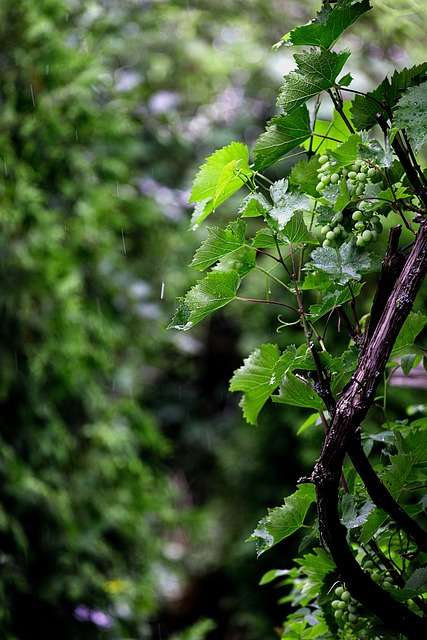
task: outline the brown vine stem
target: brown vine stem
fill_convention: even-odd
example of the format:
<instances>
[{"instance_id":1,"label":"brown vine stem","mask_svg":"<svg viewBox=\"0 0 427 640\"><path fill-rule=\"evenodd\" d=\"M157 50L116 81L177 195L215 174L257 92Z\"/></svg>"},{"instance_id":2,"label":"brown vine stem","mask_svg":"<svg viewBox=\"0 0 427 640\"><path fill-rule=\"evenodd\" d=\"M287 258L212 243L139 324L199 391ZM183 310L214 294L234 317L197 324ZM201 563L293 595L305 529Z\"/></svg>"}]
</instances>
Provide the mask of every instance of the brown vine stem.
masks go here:
<instances>
[{"instance_id":1,"label":"brown vine stem","mask_svg":"<svg viewBox=\"0 0 427 640\"><path fill-rule=\"evenodd\" d=\"M347 530L340 520L338 509L338 491L345 453L349 449L358 429L374 400L377 387L382 377L393 346L400 330L410 312L427 270L427 221L422 221L412 250L385 303L381 314L364 346L352 379L336 405L336 410L325 439L321 454L315 465L311 479L316 489L320 533L340 572L341 577L353 597L379 617L388 627L408 638L416 640L427 636L427 620L421 618L393 598L376 584L357 562L347 542Z\"/></svg>"}]
</instances>

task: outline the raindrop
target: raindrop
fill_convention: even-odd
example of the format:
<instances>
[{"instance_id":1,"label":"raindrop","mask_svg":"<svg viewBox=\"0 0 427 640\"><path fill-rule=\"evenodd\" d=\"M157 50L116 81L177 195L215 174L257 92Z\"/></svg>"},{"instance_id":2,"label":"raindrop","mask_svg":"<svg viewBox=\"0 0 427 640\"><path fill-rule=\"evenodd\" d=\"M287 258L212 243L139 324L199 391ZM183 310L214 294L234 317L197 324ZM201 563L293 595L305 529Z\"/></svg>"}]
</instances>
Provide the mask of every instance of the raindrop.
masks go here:
<instances>
[{"instance_id":1,"label":"raindrop","mask_svg":"<svg viewBox=\"0 0 427 640\"><path fill-rule=\"evenodd\" d=\"M30 82L30 88L31 96L34 109L36 105L35 104L35 98L32 84Z\"/></svg>"},{"instance_id":2,"label":"raindrop","mask_svg":"<svg viewBox=\"0 0 427 640\"><path fill-rule=\"evenodd\" d=\"M125 239L123 229L121 229L122 240L123 250L123 251L126 256L126 250Z\"/></svg>"},{"instance_id":3,"label":"raindrop","mask_svg":"<svg viewBox=\"0 0 427 640\"><path fill-rule=\"evenodd\" d=\"M164 292L165 286L165 282L162 282L161 287L160 299L163 300L164 298Z\"/></svg>"}]
</instances>

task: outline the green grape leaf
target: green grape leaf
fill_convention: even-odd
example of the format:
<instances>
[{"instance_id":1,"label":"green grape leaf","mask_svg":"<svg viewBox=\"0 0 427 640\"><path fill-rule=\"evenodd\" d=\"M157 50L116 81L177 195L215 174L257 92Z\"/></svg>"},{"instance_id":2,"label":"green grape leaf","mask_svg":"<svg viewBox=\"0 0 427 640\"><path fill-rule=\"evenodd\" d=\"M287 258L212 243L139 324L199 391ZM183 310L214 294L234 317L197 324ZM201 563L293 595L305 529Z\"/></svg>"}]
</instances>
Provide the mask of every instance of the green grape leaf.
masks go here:
<instances>
[{"instance_id":1,"label":"green grape leaf","mask_svg":"<svg viewBox=\"0 0 427 640\"><path fill-rule=\"evenodd\" d=\"M364 160L372 163L381 168L390 168L393 162L393 154L392 149L388 141L386 141L385 148L375 139L364 139L359 145L359 157Z\"/></svg>"},{"instance_id":2,"label":"green grape leaf","mask_svg":"<svg viewBox=\"0 0 427 640\"><path fill-rule=\"evenodd\" d=\"M232 143L214 152L201 167L195 178L188 203L204 203L198 207L197 218L193 215L192 224L195 229L213 210L237 191L252 177L253 171L249 166L249 153L247 148L243 143L233 142Z\"/></svg>"},{"instance_id":3,"label":"green grape leaf","mask_svg":"<svg viewBox=\"0 0 427 640\"><path fill-rule=\"evenodd\" d=\"M357 528L366 522L368 515L374 510L375 506L373 502L369 501L364 502L360 508L358 508L358 504L354 496L350 494L345 494L341 499L342 513L341 520L347 529Z\"/></svg>"},{"instance_id":4,"label":"green grape leaf","mask_svg":"<svg viewBox=\"0 0 427 640\"><path fill-rule=\"evenodd\" d=\"M287 179L281 179L273 184L270 188L270 193L273 203L268 215L268 222L274 233L284 232L286 225L298 211L309 211L310 205L308 196L297 187L290 185Z\"/></svg>"},{"instance_id":5,"label":"green grape leaf","mask_svg":"<svg viewBox=\"0 0 427 640\"><path fill-rule=\"evenodd\" d=\"M267 228L263 228L258 231L255 235L252 242L252 246L255 248L276 248L277 244L276 243L275 236L271 230ZM284 244L284 241L278 241L279 244Z\"/></svg>"},{"instance_id":6,"label":"green grape leaf","mask_svg":"<svg viewBox=\"0 0 427 640\"><path fill-rule=\"evenodd\" d=\"M394 112L393 120L394 126L401 129L405 129L410 142L415 152L418 152L427 139L427 82L424 82L415 87L409 87L398 102Z\"/></svg>"},{"instance_id":7,"label":"green grape leaf","mask_svg":"<svg viewBox=\"0 0 427 640\"><path fill-rule=\"evenodd\" d=\"M261 520L248 541L255 541L257 554L259 556L273 546L291 535L302 527L310 505L316 500L315 490L312 484L299 485L296 492L284 500L284 504L280 507L273 508L268 510L268 515Z\"/></svg>"},{"instance_id":8,"label":"green grape leaf","mask_svg":"<svg viewBox=\"0 0 427 640\"><path fill-rule=\"evenodd\" d=\"M320 418L318 412L311 414L303 423L299 428L297 432L297 435L299 435L304 432L304 431L310 427L319 423L320 422Z\"/></svg>"},{"instance_id":9,"label":"green grape leaf","mask_svg":"<svg viewBox=\"0 0 427 640\"><path fill-rule=\"evenodd\" d=\"M323 401L317 393L305 382L288 371L284 376L279 388L279 395L272 395L272 400L277 403L288 404L294 406L319 410L324 410L325 406Z\"/></svg>"},{"instance_id":10,"label":"green grape leaf","mask_svg":"<svg viewBox=\"0 0 427 640\"><path fill-rule=\"evenodd\" d=\"M360 143L362 139L361 134L355 133L350 135L347 140L333 149L330 154L337 162L337 167L342 167L347 166L351 164L357 159L358 153L358 148Z\"/></svg>"},{"instance_id":11,"label":"green grape leaf","mask_svg":"<svg viewBox=\"0 0 427 640\"><path fill-rule=\"evenodd\" d=\"M238 210L238 215L246 218L251 217L255 217L264 216L265 218L266 213L270 210L271 206L267 199L261 194L257 193L251 193L246 197L241 205Z\"/></svg>"},{"instance_id":12,"label":"green grape leaf","mask_svg":"<svg viewBox=\"0 0 427 640\"><path fill-rule=\"evenodd\" d=\"M246 224L241 220L231 222L225 230L221 228L207 228L208 236L196 251L190 266L199 271L203 271L214 264L224 256L242 247L245 243Z\"/></svg>"},{"instance_id":13,"label":"green grape leaf","mask_svg":"<svg viewBox=\"0 0 427 640\"><path fill-rule=\"evenodd\" d=\"M342 285L346 284L352 280L360 280L362 274L371 271L373 267L373 263L370 254L358 250L354 236L352 236L349 242L343 243L339 248L329 247L321 247L313 251L311 255L311 262L306 265L306 268L323 271L329 275L337 284Z\"/></svg>"},{"instance_id":14,"label":"green grape leaf","mask_svg":"<svg viewBox=\"0 0 427 640\"><path fill-rule=\"evenodd\" d=\"M314 290L323 291L329 289L332 285L330 277L323 271L308 271L301 287L302 290Z\"/></svg>"},{"instance_id":15,"label":"green grape leaf","mask_svg":"<svg viewBox=\"0 0 427 640\"><path fill-rule=\"evenodd\" d=\"M213 268L213 272L236 271L241 279L243 278L256 267L256 252L248 246L242 246L234 251L223 256Z\"/></svg>"},{"instance_id":16,"label":"green grape leaf","mask_svg":"<svg viewBox=\"0 0 427 640\"><path fill-rule=\"evenodd\" d=\"M324 11L322 12L310 23L294 29L286 36L285 44L288 46L293 45L316 46L326 49L330 48L338 39L344 31L362 16L366 12L371 9L369 0L360 0L356 2L353 0L340 0L329 14L325 21Z\"/></svg>"},{"instance_id":17,"label":"green grape leaf","mask_svg":"<svg viewBox=\"0 0 427 640\"><path fill-rule=\"evenodd\" d=\"M300 211L296 211L292 217L283 227L279 235L282 238L287 242L291 244L303 243L308 244L319 244L315 235L309 231L304 221L303 213Z\"/></svg>"},{"instance_id":18,"label":"green grape leaf","mask_svg":"<svg viewBox=\"0 0 427 640\"><path fill-rule=\"evenodd\" d=\"M410 589L417 592L418 595L420 595L427 592L427 568L423 567L415 570L406 583L404 587L406 589Z\"/></svg>"},{"instance_id":19,"label":"green grape leaf","mask_svg":"<svg viewBox=\"0 0 427 640\"><path fill-rule=\"evenodd\" d=\"M286 154L302 144L306 140L311 136L311 130L309 113L305 103L288 115L280 115L275 117L267 123L267 131L258 138L254 151L254 166L256 170L262 171L269 167Z\"/></svg>"},{"instance_id":20,"label":"green grape leaf","mask_svg":"<svg viewBox=\"0 0 427 640\"><path fill-rule=\"evenodd\" d=\"M400 442L398 440L398 448L399 452L404 453L411 454L414 464L427 464L427 429L417 429L417 431L411 432L404 438L402 438Z\"/></svg>"},{"instance_id":21,"label":"green grape leaf","mask_svg":"<svg viewBox=\"0 0 427 640\"><path fill-rule=\"evenodd\" d=\"M297 164L293 166L289 178L290 183L299 187L305 193L313 197L318 197L318 193L316 187L319 181L317 170L320 167L317 156L313 156L308 162L304 159L300 160Z\"/></svg>"},{"instance_id":22,"label":"green grape leaf","mask_svg":"<svg viewBox=\"0 0 427 640\"><path fill-rule=\"evenodd\" d=\"M403 349L413 346L416 338L427 324L427 316L418 311L419 312L411 312L404 323L392 350L390 358L392 359Z\"/></svg>"},{"instance_id":23,"label":"green grape leaf","mask_svg":"<svg viewBox=\"0 0 427 640\"><path fill-rule=\"evenodd\" d=\"M338 53L329 51L320 51L313 49L294 55L294 58L298 65L297 70L289 73L285 78L285 82L280 91L277 102L278 106L284 109L286 115L297 109L309 99L334 86L337 78L350 54L349 52L342 52Z\"/></svg>"},{"instance_id":24,"label":"green grape leaf","mask_svg":"<svg viewBox=\"0 0 427 640\"><path fill-rule=\"evenodd\" d=\"M418 365L421 359L420 355L412 353L408 354L404 354L402 357L400 362L402 370L405 376L406 376L410 373L412 369Z\"/></svg>"},{"instance_id":25,"label":"green grape leaf","mask_svg":"<svg viewBox=\"0 0 427 640\"><path fill-rule=\"evenodd\" d=\"M237 290L240 284L240 278L238 273L234 271L210 272L205 279L201 280L189 290L184 298L179 299L179 303L178 308L167 329L188 330L207 316L235 299Z\"/></svg>"},{"instance_id":26,"label":"green grape leaf","mask_svg":"<svg viewBox=\"0 0 427 640\"><path fill-rule=\"evenodd\" d=\"M383 99L392 109L398 101L405 90L412 86L416 86L427 80L427 61L422 64L394 73L391 79L387 78L372 92L368 92L366 96L357 95L353 102L352 114L353 116L353 124L358 131L371 129L377 122L375 116L379 111L387 120L388 116L387 110L383 106Z\"/></svg>"},{"instance_id":27,"label":"green grape leaf","mask_svg":"<svg viewBox=\"0 0 427 640\"><path fill-rule=\"evenodd\" d=\"M330 555L326 553L324 549L318 548L314 548L312 553L307 554L301 558L295 558L295 562L301 566L301 572L306 577L302 586L302 592L310 596L317 597L321 587L324 583L325 576L335 570L336 566Z\"/></svg>"},{"instance_id":28,"label":"green grape leaf","mask_svg":"<svg viewBox=\"0 0 427 640\"><path fill-rule=\"evenodd\" d=\"M244 395L240 403L245 418L249 424L257 425L257 416L265 403L279 385L284 373L295 360L295 354L288 349L281 356L278 346L274 344L264 344L254 350L239 369L235 371L230 383L230 391L242 391Z\"/></svg>"},{"instance_id":29,"label":"green grape leaf","mask_svg":"<svg viewBox=\"0 0 427 640\"><path fill-rule=\"evenodd\" d=\"M354 283L351 290L349 287L326 293L321 303L310 305L310 319L314 322L330 312L337 307L344 304L359 295L363 287L363 283Z\"/></svg>"},{"instance_id":30,"label":"green grape leaf","mask_svg":"<svg viewBox=\"0 0 427 640\"><path fill-rule=\"evenodd\" d=\"M411 472L414 464L414 459L411 453L406 454L402 453L396 455L390 456L390 464L385 467L380 475L383 483L395 499L398 499L403 487Z\"/></svg>"},{"instance_id":31,"label":"green grape leaf","mask_svg":"<svg viewBox=\"0 0 427 640\"><path fill-rule=\"evenodd\" d=\"M378 530L386 521L388 517L386 513L382 509L376 508L367 516L365 523L363 523L359 539L362 544L366 544L374 537Z\"/></svg>"}]
</instances>

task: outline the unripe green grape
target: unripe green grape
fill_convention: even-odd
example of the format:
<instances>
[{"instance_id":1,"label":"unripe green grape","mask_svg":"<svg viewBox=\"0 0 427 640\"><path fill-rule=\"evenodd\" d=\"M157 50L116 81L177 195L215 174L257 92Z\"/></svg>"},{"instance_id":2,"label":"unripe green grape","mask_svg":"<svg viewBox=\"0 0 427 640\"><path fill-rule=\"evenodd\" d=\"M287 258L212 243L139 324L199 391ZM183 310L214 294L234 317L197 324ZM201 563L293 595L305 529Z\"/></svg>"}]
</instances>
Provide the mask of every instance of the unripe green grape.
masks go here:
<instances>
[{"instance_id":1,"label":"unripe green grape","mask_svg":"<svg viewBox=\"0 0 427 640\"><path fill-rule=\"evenodd\" d=\"M368 560L364 565L364 568L368 570L374 568L374 563L372 561Z\"/></svg>"},{"instance_id":2,"label":"unripe green grape","mask_svg":"<svg viewBox=\"0 0 427 640\"><path fill-rule=\"evenodd\" d=\"M319 164L324 165L327 161L328 163L328 157L327 155L323 155L319 157Z\"/></svg>"},{"instance_id":3,"label":"unripe green grape","mask_svg":"<svg viewBox=\"0 0 427 640\"><path fill-rule=\"evenodd\" d=\"M366 181L366 177L367 177L365 173L361 172L360 171L357 175L357 180L358 178L359 182L363 182Z\"/></svg>"},{"instance_id":4,"label":"unripe green grape","mask_svg":"<svg viewBox=\"0 0 427 640\"><path fill-rule=\"evenodd\" d=\"M326 235L331 229L329 225L324 225L321 229L321 233L322 235Z\"/></svg>"},{"instance_id":5,"label":"unripe green grape","mask_svg":"<svg viewBox=\"0 0 427 640\"><path fill-rule=\"evenodd\" d=\"M333 231L329 231L326 235L326 239L332 241L335 239L335 233Z\"/></svg>"},{"instance_id":6,"label":"unripe green grape","mask_svg":"<svg viewBox=\"0 0 427 640\"><path fill-rule=\"evenodd\" d=\"M348 608L349 613L356 613L357 609L356 605L350 604L349 603Z\"/></svg>"},{"instance_id":7,"label":"unripe green grape","mask_svg":"<svg viewBox=\"0 0 427 640\"><path fill-rule=\"evenodd\" d=\"M365 226L364 222L360 221L358 221L354 226L356 230L357 230L361 231L365 229Z\"/></svg>"},{"instance_id":8,"label":"unripe green grape","mask_svg":"<svg viewBox=\"0 0 427 640\"><path fill-rule=\"evenodd\" d=\"M333 230L333 232L335 235L336 236L341 234L342 228L339 226L335 226Z\"/></svg>"},{"instance_id":9,"label":"unripe green grape","mask_svg":"<svg viewBox=\"0 0 427 640\"><path fill-rule=\"evenodd\" d=\"M330 240L326 239L325 239L322 244L323 247L329 247L331 244Z\"/></svg>"},{"instance_id":10,"label":"unripe green grape","mask_svg":"<svg viewBox=\"0 0 427 640\"><path fill-rule=\"evenodd\" d=\"M341 599L346 602L350 601L351 597L351 595L349 591L344 591L342 595L341 594Z\"/></svg>"},{"instance_id":11,"label":"unripe green grape","mask_svg":"<svg viewBox=\"0 0 427 640\"><path fill-rule=\"evenodd\" d=\"M364 200L362 200L362 201L358 203L358 207L361 211L367 208L369 205L368 201Z\"/></svg>"},{"instance_id":12,"label":"unripe green grape","mask_svg":"<svg viewBox=\"0 0 427 640\"><path fill-rule=\"evenodd\" d=\"M337 609L334 613L335 618L338 619L343 617L343 613L344 613L342 609Z\"/></svg>"},{"instance_id":13,"label":"unripe green grape","mask_svg":"<svg viewBox=\"0 0 427 640\"><path fill-rule=\"evenodd\" d=\"M343 239L346 239L347 238L349 234L348 233L345 229L342 229L341 235Z\"/></svg>"},{"instance_id":14,"label":"unripe green grape","mask_svg":"<svg viewBox=\"0 0 427 640\"><path fill-rule=\"evenodd\" d=\"M330 176L328 175L324 175L321 177L321 181L325 186L329 184L331 180Z\"/></svg>"},{"instance_id":15,"label":"unripe green grape","mask_svg":"<svg viewBox=\"0 0 427 640\"><path fill-rule=\"evenodd\" d=\"M371 230L372 236L372 241L375 242L377 240L378 236L378 234L376 230L374 229Z\"/></svg>"},{"instance_id":16,"label":"unripe green grape","mask_svg":"<svg viewBox=\"0 0 427 640\"><path fill-rule=\"evenodd\" d=\"M342 607L339 606L342 600L336 599L334 600L333 600L331 604L334 609L338 609Z\"/></svg>"},{"instance_id":17,"label":"unripe green grape","mask_svg":"<svg viewBox=\"0 0 427 640\"><path fill-rule=\"evenodd\" d=\"M352 180L356 179L357 175L356 171L353 170L348 172L348 178Z\"/></svg>"},{"instance_id":18,"label":"unripe green grape","mask_svg":"<svg viewBox=\"0 0 427 640\"><path fill-rule=\"evenodd\" d=\"M380 218L378 216L374 215L371 218L371 222L374 226L380 223Z\"/></svg>"},{"instance_id":19,"label":"unripe green grape","mask_svg":"<svg viewBox=\"0 0 427 640\"><path fill-rule=\"evenodd\" d=\"M323 182L319 182L316 187L316 190L319 192L324 191L322 190L326 187L325 186Z\"/></svg>"},{"instance_id":20,"label":"unripe green grape","mask_svg":"<svg viewBox=\"0 0 427 640\"><path fill-rule=\"evenodd\" d=\"M353 624L355 624L358 620L358 616L356 614L350 613L348 617L349 622Z\"/></svg>"},{"instance_id":21,"label":"unripe green grape","mask_svg":"<svg viewBox=\"0 0 427 640\"><path fill-rule=\"evenodd\" d=\"M352 215L352 219L355 221L359 221L363 219L363 215L361 211L357 210L358 211L354 211Z\"/></svg>"},{"instance_id":22,"label":"unripe green grape","mask_svg":"<svg viewBox=\"0 0 427 640\"><path fill-rule=\"evenodd\" d=\"M336 222L342 222L342 221L344 217L342 212L339 212L337 216L336 217Z\"/></svg>"},{"instance_id":23,"label":"unripe green grape","mask_svg":"<svg viewBox=\"0 0 427 640\"><path fill-rule=\"evenodd\" d=\"M343 177L347 177L349 172L350 171L346 168L343 168L341 174L342 172Z\"/></svg>"},{"instance_id":24,"label":"unripe green grape","mask_svg":"<svg viewBox=\"0 0 427 640\"><path fill-rule=\"evenodd\" d=\"M337 606L338 609L345 609L347 607L347 603L345 602L341 599L339 602L339 604Z\"/></svg>"},{"instance_id":25,"label":"unripe green grape","mask_svg":"<svg viewBox=\"0 0 427 640\"><path fill-rule=\"evenodd\" d=\"M331 183L334 184L338 183L340 177L338 173L333 173L330 178Z\"/></svg>"},{"instance_id":26,"label":"unripe green grape","mask_svg":"<svg viewBox=\"0 0 427 640\"><path fill-rule=\"evenodd\" d=\"M364 240L366 243L371 242L373 238L372 233L369 229L367 229L363 232L362 236Z\"/></svg>"},{"instance_id":27,"label":"unripe green grape","mask_svg":"<svg viewBox=\"0 0 427 640\"><path fill-rule=\"evenodd\" d=\"M356 246L363 247L365 244L365 242L362 236L357 236L356 245Z\"/></svg>"},{"instance_id":28,"label":"unripe green grape","mask_svg":"<svg viewBox=\"0 0 427 640\"><path fill-rule=\"evenodd\" d=\"M364 190L364 186L362 185L361 185L357 187L355 191L355 194L358 196L362 195Z\"/></svg>"},{"instance_id":29,"label":"unripe green grape","mask_svg":"<svg viewBox=\"0 0 427 640\"><path fill-rule=\"evenodd\" d=\"M373 573L372 576L371 575L373 581L378 583L379 582L381 581L381 576L377 573Z\"/></svg>"},{"instance_id":30,"label":"unripe green grape","mask_svg":"<svg viewBox=\"0 0 427 640\"><path fill-rule=\"evenodd\" d=\"M335 590L335 594L340 597L345 590L343 586L338 586Z\"/></svg>"},{"instance_id":31,"label":"unripe green grape","mask_svg":"<svg viewBox=\"0 0 427 640\"><path fill-rule=\"evenodd\" d=\"M372 168L369 168L367 172L367 176L368 178L372 178L376 176L377 172L376 169Z\"/></svg>"}]
</instances>

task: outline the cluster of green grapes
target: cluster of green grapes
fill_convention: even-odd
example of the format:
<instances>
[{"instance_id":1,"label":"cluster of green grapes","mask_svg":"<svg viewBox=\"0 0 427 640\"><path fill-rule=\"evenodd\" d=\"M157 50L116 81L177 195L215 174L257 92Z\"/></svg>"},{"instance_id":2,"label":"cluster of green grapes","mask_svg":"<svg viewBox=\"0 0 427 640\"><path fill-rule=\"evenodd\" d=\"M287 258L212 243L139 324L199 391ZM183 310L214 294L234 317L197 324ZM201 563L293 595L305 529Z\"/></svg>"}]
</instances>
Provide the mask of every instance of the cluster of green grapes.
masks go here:
<instances>
[{"instance_id":1,"label":"cluster of green grapes","mask_svg":"<svg viewBox=\"0 0 427 640\"><path fill-rule=\"evenodd\" d=\"M332 606L335 610L334 615L337 620L341 620L345 623L348 623L355 626L359 619L357 612L357 601L352 598L349 592L342 585L335 588L335 595L338 597L332 601Z\"/></svg>"},{"instance_id":2,"label":"cluster of green grapes","mask_svg":"<svg viewBox=\"0 0 427 640\"><path fill-rule=\"evenodd\" d=\"M319 159L320 166L317 171L319 180L316 189L320 193L329 185L336 185L345 177L350 196L356 201L356 208L349 222L351 232L355 235L357 246L362 247L376 240L382 229L382 225L378 216L373 214L370 209L368 200L358 199L362 196L367 184L381 182L381 176L378 170L358 158L350 167L337 167L337 163L323 154ZM321 234L325 236L322 246L330 246L334 241L341 242L347 238L349 234L342 223L344 218L342 212L335 216L333 225L327 224L322 227Z\"/></svg>"},{"instance_id":3,"label":"cluster of green grapes","mask_svg":"<svg viewBox=\"0 0 427 640\"><path fill-rule=\"evenodd\" d=\"M363 567L371 576L372 580L378 584L383 587L388 588L392 587L394 584L393 580L391 576L380 572L376 570L372 561L366 561Z\"/></svg>"}]
</instances>

